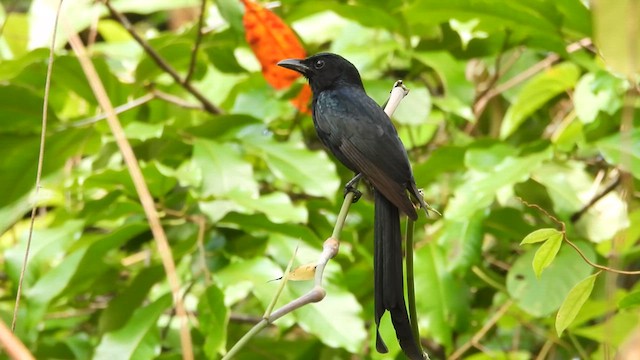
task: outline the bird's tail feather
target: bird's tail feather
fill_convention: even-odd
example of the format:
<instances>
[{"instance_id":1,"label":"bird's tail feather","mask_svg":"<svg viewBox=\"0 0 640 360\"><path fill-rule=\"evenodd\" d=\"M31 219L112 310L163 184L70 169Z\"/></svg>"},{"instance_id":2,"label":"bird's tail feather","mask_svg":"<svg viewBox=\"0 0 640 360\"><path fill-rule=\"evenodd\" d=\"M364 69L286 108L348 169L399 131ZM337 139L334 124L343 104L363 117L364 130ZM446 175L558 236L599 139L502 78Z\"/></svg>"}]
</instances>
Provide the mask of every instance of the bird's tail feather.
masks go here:
<instances>
[{"instance_id":1,"label":"bird's tail feather","mask_svg":"<svg viewBox=\"0 0 640 360\"><path fill-rule=\"evenodd\" d=\"M397 338L404 353L410 360L422 360L424 356L414 338L404 299L402 259L402 252L399 210L379 192L375 191L374 269L374 277L376 336L376 350L385 354L388 350L378 331L380 320L386 310L390 311L392 323L395 329Z\"/></svg>"}]
</instances>

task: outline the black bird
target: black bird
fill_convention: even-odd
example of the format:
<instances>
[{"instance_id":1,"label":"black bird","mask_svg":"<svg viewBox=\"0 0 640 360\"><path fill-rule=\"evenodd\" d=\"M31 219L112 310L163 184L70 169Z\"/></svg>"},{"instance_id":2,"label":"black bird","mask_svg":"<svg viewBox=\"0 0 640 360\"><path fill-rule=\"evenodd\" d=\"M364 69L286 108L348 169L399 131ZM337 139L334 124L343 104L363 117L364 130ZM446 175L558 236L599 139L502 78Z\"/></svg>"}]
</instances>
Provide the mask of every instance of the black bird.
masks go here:
<instances>
[{"instance_id":1,"label":"black bird","mask_svg":"<svg viewBox=\"0 0 640 360\"><path fill-rule=\"evenodd\" d=\"M299 72L308 79L313 93L312 110L315 128L320 139L339 161L359 176L364 177L373 186L375 199L374 260L375 319L377 327L385 311L389 311L401 347L406 356L413 360L425 358L414 337L405 304L403 286L402 251L399 209L413 220L417 219L416 210L406 190L417 200L424 209L428 208L417 188L405 149L390 119L379 105L366 94L360 75L355 66L339 55L328 53L321 53L304 59L289 59L281 61L277 65ZM388 350L377 329L376 349L385 354Z\"/></svg>"}]
</instances>

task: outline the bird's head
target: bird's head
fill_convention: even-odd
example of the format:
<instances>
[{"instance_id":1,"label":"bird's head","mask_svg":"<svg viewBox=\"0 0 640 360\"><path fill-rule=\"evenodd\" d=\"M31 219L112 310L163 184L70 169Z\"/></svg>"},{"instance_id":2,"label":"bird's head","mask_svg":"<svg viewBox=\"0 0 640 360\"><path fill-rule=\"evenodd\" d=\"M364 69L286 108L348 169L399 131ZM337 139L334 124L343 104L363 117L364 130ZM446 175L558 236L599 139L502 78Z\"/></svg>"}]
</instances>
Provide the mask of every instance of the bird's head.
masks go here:
<instances>
[{"instance_id":1,"label":"bird's head","mask_svg":"<svg viewBox=\"0 0 640 360\"><path fill-rule=\"evenodd\" d=\"M338 55L330 53L320 53L304 59L288 59L278 62L279 66L299 72L308 79L313 92L316 94L324 90L332 89L340 85L349 85L363 88L362 82L358 71L354 65L344 58Z\"/></svg>"}]
</instances>

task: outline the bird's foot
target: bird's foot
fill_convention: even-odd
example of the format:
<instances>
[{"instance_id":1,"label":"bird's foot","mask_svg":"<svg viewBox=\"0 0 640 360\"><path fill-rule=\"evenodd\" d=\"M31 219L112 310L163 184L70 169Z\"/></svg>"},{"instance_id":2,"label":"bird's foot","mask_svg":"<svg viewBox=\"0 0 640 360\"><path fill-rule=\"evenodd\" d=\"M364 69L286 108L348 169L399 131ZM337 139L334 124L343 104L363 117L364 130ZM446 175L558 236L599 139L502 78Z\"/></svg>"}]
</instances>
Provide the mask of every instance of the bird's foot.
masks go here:
<instances>
[{"instance_id":1,"label":"bird's foot","mask_svg":"<svg viewBox=\"0 0 640 360\"><path fill-rule=\"evenodd\" d=\"M347 183L344 188L344 196L346 197L348 193L353 193L354 197L352 202L355 203L360 199L362 195L361 191L357 190L357 186L362 176L360 173L356 175L348 182Z\"/></svg>"}]
</instances>

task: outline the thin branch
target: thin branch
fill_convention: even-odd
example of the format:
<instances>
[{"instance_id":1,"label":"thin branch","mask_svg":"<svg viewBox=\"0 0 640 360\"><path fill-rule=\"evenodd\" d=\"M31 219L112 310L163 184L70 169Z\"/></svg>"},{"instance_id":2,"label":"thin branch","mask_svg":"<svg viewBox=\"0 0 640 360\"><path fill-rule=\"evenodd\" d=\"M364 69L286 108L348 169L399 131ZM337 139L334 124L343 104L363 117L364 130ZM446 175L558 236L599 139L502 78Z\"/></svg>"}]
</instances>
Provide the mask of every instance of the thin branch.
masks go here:
<instances>
[{"instance_id":1,"label":"thin branch","mask_svg":"<svg viewBox=\"0 0 640 360\"><path fill-rule=\"evenodd\" d=\"M114 108L115 114L120 114L127 111L142 105L146 103L155 98L155 93L149 93L147 94ZM98 122L107 118L107 113L102 113L102 114L76 121L67 126L74 127L80 127Z\"/></svg>"},{"instance_id":2,"label":"thin branch","mask_svg":"<svg viewBox=\"0 0 640 360\"><path fill-rule=\"evenodd\" d=\"M616 188L621 182L622 177L618 176L615 180L599 193L595 196L577 212L570 217L570 221L575 223L576 222L594 205L605 196Z\"/></svg>"},{"instance_id":3,"label":"thin branch","mask_svg":"<svg viewBox=\"0 0 640 360\"><path fill-rule=\"evenodd\" d=\"M184 80L185 83L189 83L194 72L197 60L197 56L200 45L203 37L203 33L202 29L204 21L204 15L206 11L206 0L201 0L200 12L198 21L197 32L195 42L192 50L189 68Z\"/></svg>"},{"instance_id":4,"label":"thin branch","mask_svg":"<svg viewBox=\"0 0 640 360\"><path fill-rule=\"evenodd\" d=\"M465 343L454 352L449 358L450 360L454 360L459 358L469 349L473 346L478 347L480 346L479 342L486 334L497 322L507 311L511 306L514 302L512 300L508 300L499 308L497 312L493 314L491 318L483 325L481 329L477 331L470 340Z\"/></svg>"},{"instance_id":5,"label":"thin branch","mask_svg":"<svg viewBox=\"0 0 640 360\"><path fill-rule=\"evenodd\" d=\"M170 246L156 210L154 201L147 186L136 157L126 136L104 87L93 64L87 55L86 50L77 34L68 28L69 41L77 57L93 91L100 105L105 111L107 115L107 120L127 167L144 210L158 249L172 293L176 311L180 324L180 336L183 360L193 360L193 351L187 315L180 293L180 284Z\"/></svg>"},{"instance_id":6,"label":"thin branch","mask_svg":"<svg viewBox=\"0 0 640 360\"><path fill-rule=\"evenodd\" d=\"M524 71L506 81L495 88L484 93L482 97L479 97L473 107L474 115L478 118L483 112L488 102L496 96L518 85L539 72L560 60L560 55L553 53ZM570 44L566 47L567 52L571 53L588 46L591 44L591 40L587 38Z\"/></svg>"},{"instance_id":7,"label":"thin branch","mask_svg":"<svg viewBox=\"0 0 640 360\"><path fill-rule=\"evenodd\" d=\"M148 42L141 37L135 30L133 26L123 14L119 12L112 6L108 0L105 0L104 3L113 17L120 23L161 69L171 76L176 83L180 85L197 99L203 106L204 110L212 114L219 114L223 112L208 100L203 94L190 83L183 80L174 68L170 65L150 46Z\"/></svg>"},{"instance_id":8,"label":"thin branch","mask_svg":"<svg viewBox=\"0 0 640 360\"><path fill-rule=\"evenodd\" d=\"M536 209L541 212L550 219L561 227L561 232L563 235L563 240L569 244L573 248L574 248L579 255L586 263L595 268L601 270L619 274L630 275L640 275L640 271L630 271L617 269L597 264L590 260L586 256L579 247L569 240L566 234L566 227L565 223L559 220L537 204L531 204L521 198L518 198L523 204L531 208Z\"/></svg>"},{"instance_id":9,"label":"thin branch","mask_svg":"<svg viewBox=\"0 0 640 360\"><path fill-rule=\"evenodd\" d=\"M183 108L197 110L204 110L203 106L194 104L186 101L181 98L161 91L153 88L152 93L154 97Z\"/></svg>"},{"instance_id":10,"label":"thin branch","mask_svg":"<svg viewBox=\"0 0 640 360\"><path fill-rule=\"evenodd\" d=\"M15 336L2 320L0 320L0 343L8 356L12 359L17 360L33 360L35 359L31 353L21 341L18 337Z\"/></svg>"},{"instance_id":11,"label":"thin branch","mask_svg":"<svg viewBox=\"0 0 640 360\"><path fill-rule=\"evenodd\" d=\"M57 33L58 23L63 0L59 0L53 27L49 58L45 82L44 93L42 116L42 124L39 150L35 184L35 190L32 209L30 217L30 222L27 242L19 278L11 326L11 330L15 331L23 284L30 251L36 214L39 192L41 185L41 179L44 160L44 155L46 136L50 87L54 59L55 41Z\"/></svg>"}]
</instances>

